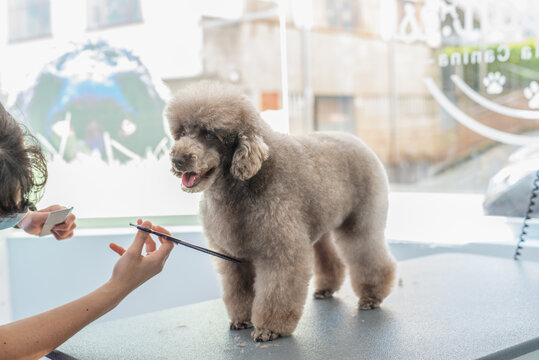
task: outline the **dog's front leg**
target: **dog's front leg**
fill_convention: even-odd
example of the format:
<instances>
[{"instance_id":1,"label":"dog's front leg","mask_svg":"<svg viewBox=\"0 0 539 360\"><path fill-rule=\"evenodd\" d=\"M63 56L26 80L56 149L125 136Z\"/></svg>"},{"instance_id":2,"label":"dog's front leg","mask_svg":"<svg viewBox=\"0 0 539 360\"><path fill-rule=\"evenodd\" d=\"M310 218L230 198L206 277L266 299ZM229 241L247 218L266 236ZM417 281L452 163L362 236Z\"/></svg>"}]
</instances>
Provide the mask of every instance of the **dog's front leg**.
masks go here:
<instances>
[{"instance_id":1,"label":"dog's front leg","mask_svg":"<svg viewBox=\"0 0 539 360\"><path fill-rule=\"evenodd\" d=\"M223 292L223 299L230 318L230 329L234 330L250 328L253 326L251 320L251 312L254 296L254 290L253 286L254 280L254 272L253 265L248 262L244 262L237 264L222 260L219 260L219 270L221 277Z\"/></svg>"},{"instance_id":2,"label":"dog's front leg","mask_svg":"<svg viewBox=\"0 0 539 360\"><path fill-rule=\"evenodd\" d=\"M309 280L311 276L312 260L307 253L296 253L295 256L283 256L273 259L267 259L255 263L256 272L255 287L255 299L253 305L252 321L255 327L251 335L255 341L270 341L282 336L288 336L294 331L302 314L307 295Z\"/></svg>"}]
</instances>

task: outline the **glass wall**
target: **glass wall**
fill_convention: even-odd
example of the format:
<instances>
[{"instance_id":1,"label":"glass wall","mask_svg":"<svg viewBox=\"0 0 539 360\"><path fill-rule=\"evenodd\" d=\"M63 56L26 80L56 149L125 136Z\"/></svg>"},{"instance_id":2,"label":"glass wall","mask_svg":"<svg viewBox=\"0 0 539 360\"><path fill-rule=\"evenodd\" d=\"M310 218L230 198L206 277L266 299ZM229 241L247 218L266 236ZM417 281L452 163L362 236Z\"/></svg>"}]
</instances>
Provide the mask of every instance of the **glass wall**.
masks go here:
<instances>
[{"instance_id":1,"label":"glass wall","mask_svg":"<svg viewBox=\"0 0 539 360\"><path fill-rule=\"evenodd\" d=\"M269 0L203 1L103 1L75 0L61 6L59 1L50 0L51 37L15 45L9 41L21 36L19 9L25 1L0 0L9 26L1 32L0 95L14 115L37 133L50 159L50 180L42 203L74 205L82 218L196 215L199 196L182 193L178 181L170 174L168 152L172 143L162 112L171 94L186 84L208 78L241 85L270 124L280 131L301 134L311 131L340 130L358 135L372 148L386 166L393 191L416 193L433 192L475 194L485 201L485 213L491 215L521 216L525 211L539 157L539 41L537 21L539 4L531 0L502 1L426 0L353 0L273 1Z\"/></svg>"}]
</instances>

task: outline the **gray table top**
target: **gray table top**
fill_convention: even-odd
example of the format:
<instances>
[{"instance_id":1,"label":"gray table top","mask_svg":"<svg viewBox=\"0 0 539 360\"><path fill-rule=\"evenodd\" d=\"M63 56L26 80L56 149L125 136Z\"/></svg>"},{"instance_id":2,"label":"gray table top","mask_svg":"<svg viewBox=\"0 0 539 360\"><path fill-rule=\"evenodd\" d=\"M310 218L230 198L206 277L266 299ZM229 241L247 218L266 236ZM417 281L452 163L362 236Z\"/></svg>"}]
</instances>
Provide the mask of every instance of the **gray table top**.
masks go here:
<instances>
[{"instance_id":1,"label":"gray table top","mask_svg":"<svg viewBox=\"0 0 539 360\"><path fill-rule=\"evenodd\" d=\"M255 343L250 337L250 330L228 331L228 318L221 299L166 310L125 319L88 326L60 347L59 350L78 359L329 359L441 359L510 358L539 349L539 263L464 254L441 254L399 262L398 276L401 280L379 310L361 311L357 310L357 299L347 282L332 300L318 300L308 297L304 314L293 336L266 343Z\"/></svg>"}]
</instances>

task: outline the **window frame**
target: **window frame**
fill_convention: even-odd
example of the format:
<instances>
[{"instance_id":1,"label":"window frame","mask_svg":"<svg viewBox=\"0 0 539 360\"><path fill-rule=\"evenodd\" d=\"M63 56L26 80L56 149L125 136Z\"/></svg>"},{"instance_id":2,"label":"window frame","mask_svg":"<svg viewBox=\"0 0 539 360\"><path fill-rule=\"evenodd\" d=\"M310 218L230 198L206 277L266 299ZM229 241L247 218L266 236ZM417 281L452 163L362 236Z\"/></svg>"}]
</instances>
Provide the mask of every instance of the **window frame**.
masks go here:
<instances>
[{"instance_id":1,"label":"window frame","mask_svg":"<svg viewBox=\"0 0 539 360\"><path fill-rule=\"evenodd\" d=\"M108 5L103 8L108 12L104 15L107 17L109 16L110 5L109 2L115 0L86 0L86 30L90 32L92 31L96 31L129 25L140 24L144 22L142 13L142 9L140 0L124 0L130 2L133 7L134 12L138 12L138 15L130 19L116 22L104 21L100 23L96 21L92 22L92 16L91 14L96 5L99 6L99 4Z\"/></svg>"},{"instance_id":2,"label":"window frame","mask_svg":"<svg viewBox=\"0 0 539 360\"><path fill-rule=\"evenodd\" d=\"M7 20L8 24L7 28L8 36L8 43L12 44L52 37L51 22L51 4L50 0L23 0L22 2L14 0L7 0ZM33 9L41 7L40 6L46 7L46 14L47 14L42 31L38 31L34 34L29 31L30 25L35 22L32 21L30 13ZM19 31L18 23L25 21L24 30L24 34L20 34L14 35L14 31Z\"/></svg>"}]
</instances>

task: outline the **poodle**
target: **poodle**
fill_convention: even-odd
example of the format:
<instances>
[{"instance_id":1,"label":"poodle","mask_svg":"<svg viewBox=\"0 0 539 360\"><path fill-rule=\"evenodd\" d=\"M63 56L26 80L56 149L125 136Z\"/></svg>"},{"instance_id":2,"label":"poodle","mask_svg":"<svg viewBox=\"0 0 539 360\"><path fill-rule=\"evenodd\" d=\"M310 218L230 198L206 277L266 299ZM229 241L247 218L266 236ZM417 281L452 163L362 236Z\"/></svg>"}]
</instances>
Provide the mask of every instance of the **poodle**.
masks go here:
<instances>
[{"instance_id":1,"label":"poodle","mask_svg":"<svg viewBox=\"0 0 539 360\"><path fill-rule=\"evenodd\" d=\"M173 174L181 179L181 189L190 193L203 192L200 207L204 233L210 248L241 260L240 264L217 259L217 270L221 275L223 299L229 315L231 329L254 328L251 335L255 341L267 341L292 334L302 314L311 277L314 269L315 299L330 298L343 284L346 263L353 288L358 297L360 309L375 309L390 292L394 281L396 263L389 251L384 236L388 205L388 182L383 166L373 152L356 136L335 132L318 132L303 136L291 136L273 131L261 118L254 106L240 90L230 85L207 81L202 81L187 87L175 95L164 110L175 142L170 152Z\"/></svg>"}]
</instances>

